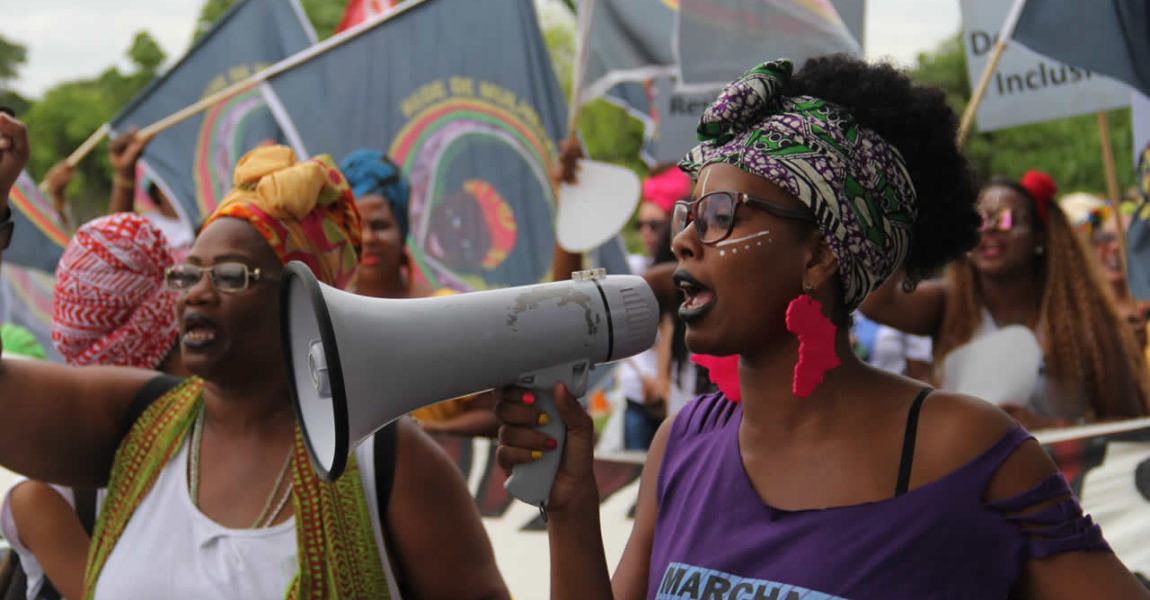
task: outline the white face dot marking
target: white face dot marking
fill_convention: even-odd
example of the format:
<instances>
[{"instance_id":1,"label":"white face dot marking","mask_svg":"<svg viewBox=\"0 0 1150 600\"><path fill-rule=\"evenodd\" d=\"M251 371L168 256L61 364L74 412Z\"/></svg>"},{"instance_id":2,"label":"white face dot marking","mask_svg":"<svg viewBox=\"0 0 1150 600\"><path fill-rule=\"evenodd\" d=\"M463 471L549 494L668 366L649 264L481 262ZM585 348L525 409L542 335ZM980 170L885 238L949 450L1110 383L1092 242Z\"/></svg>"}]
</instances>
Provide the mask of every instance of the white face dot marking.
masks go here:
<instances>
[{"instance_id":1,"label":"white face dot marking","mask_svg":"<svg viewBox=\"0 0 1150 600\"><path fill-rule=\"evenodd\" d=\"M748 243L745 247L745 250L750 250L751 247Z\"/></svg>"},{"instance_id":2,"label":"white face dot marking","mask_svg":"<svg viewBox=\"0 0 1150 600\"><path fill-rule=\"evenodd\" d=\"M725 256L725 250L720 250L720 256Z\"/></svg>"},{"instance_id":3,"label":"white face dot marking","mask_svg":"<svg viewBox=\"0 0 1150 600\"><path fill-rule=\"evenodd\" d=\"M737 254L737 248L732 248L732 253Z\"/></svg>"},{"instance_id":4,"label":"white face dot marking","mask_svg":"<svg viewBox=\"0 0 1150 600\"><path fill-rule=\"evenodd\" d=\"M762 244L762 242L761 241L756 243L756 246L761 246Z\"/></svg>"}]
</instances>

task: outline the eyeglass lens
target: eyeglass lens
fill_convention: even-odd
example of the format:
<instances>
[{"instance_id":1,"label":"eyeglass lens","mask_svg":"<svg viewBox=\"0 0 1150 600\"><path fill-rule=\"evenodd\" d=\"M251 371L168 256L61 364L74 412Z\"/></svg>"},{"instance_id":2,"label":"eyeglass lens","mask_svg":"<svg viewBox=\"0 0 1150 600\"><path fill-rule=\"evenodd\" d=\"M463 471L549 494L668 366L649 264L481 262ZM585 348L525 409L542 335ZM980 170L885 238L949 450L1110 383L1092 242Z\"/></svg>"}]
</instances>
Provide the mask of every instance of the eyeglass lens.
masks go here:
<instances>
[{"instance_id":1,"label":"eyeglass lens","mask_svg":"<svg viewBox=\"0 0 1150 600\"><path fill-rule=\"evenodd\" d=\"M1009 208L1000 208L994 211L983 211L982 215L983 221L980 231L988 231L995 230L1005 232L1009 232L1014 228L1013 217L1013 211Z\"/></svg>"},{"instance_id":2,"label":"eyeglass lens","mask_svg":"<svg viewBox=\"0 0 1150 600\"><path fill-rule=\"evenodd\" d=\"M733 217L736 203L734 198L731 194L724 192L714 192L690 203L676 203L673 215L673 225L676 233L680 232L693 220L700 243L712 243L720 240L726 236L733 224Z\"/></svg>"},{"instance_id":3,"label":"eyeglass lens","mask_svg":"<svg viewBox=\"0 0 1150 600\"><path fill-rule=\"evenodd\" d=\"M249 281L249 271L246 265L239 263L221 263L208 268L188 264L178 265L168 269L165 275L165 282L168 289L176 291L185 291L196 285L202 277L205 271L209 272L212 284L217 290L226 291L239 291L247 288Z\"/></svg>"}]
</instances>

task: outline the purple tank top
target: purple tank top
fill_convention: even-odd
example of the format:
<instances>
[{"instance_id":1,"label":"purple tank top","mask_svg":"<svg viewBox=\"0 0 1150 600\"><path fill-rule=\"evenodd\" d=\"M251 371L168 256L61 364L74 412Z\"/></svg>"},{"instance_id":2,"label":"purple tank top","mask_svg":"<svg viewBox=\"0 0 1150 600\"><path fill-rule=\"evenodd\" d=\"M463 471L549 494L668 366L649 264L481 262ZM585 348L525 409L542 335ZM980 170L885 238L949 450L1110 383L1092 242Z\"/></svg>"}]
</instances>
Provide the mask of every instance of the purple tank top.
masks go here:
<instances>
[{"instance_id":1,"label":"purple tank top","mask_svg":"<svg viewBox=\"0 0 1150 600\"><path fill-rule=\"evenodd\" d=\"M821 510L786 511L765 504L751 485L738 452L737 431L742 415L741 405L729 401L720 393L697 398L677 415L666 448L657 483L658 514L650 565L648 598L664 600L838 600L955 598L1005 598L1026 560L1073 550L1109 550L1098 526L1082 513L1061 473L1053 476L1023 494L994 504L981 498L992 476L1020 444L1032 438L1025 430L1015 427L979 456L943 478L887 500ZM1064 496L1048 508L1019 517L1016 512Z\"/></svg>"}]
</instances>

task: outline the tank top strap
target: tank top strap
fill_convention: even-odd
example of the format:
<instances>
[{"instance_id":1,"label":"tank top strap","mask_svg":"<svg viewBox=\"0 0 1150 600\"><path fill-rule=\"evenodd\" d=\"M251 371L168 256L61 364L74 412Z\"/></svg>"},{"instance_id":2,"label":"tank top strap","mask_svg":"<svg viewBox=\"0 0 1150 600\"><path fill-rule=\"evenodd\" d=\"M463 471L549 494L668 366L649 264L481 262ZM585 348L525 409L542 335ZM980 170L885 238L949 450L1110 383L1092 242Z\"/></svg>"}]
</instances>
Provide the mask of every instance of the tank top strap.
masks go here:
<instances>
[{"instance_id":1,"label":"tank top strap","mask_svg":"<svg viewBox=\"0 0 1150 600\"><path fill-rule=\"evenodd\" d=\"M998 441L968 463L962 469L969 472L970 480L986 484L999 468L1024 442L1034 439L1033 435L1020 426L1014 426L1005 432Z\"/></svg>"},{"instance_id":2,"label":"tank top strap","mask_svg":"<svg viewBox=\"0 0 1150 600\"><path fill-rule=\"evenodd\" d=\"M740 407L720 392L700 396L688 404L675 415L671 431L665 446L656 486L657 497L661 498L664 492L667 472L682 463L702 445L706 445L712 437L730 426L738 427L739 418L734 418Z\"/></svg>"}]
</instances>

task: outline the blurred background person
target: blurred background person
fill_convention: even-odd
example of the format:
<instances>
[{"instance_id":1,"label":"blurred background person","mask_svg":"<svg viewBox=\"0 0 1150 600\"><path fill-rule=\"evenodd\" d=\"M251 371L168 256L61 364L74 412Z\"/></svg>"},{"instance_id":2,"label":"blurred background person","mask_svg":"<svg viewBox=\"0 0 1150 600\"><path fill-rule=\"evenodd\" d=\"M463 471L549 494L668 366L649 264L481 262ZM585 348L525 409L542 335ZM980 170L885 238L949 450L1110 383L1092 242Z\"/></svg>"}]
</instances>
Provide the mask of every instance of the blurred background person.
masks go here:
<instances>
[{"instance_id":1,"label":"blurred background person","mask_svg":"<svg viewBox=\"0 0 1150 600\"><path fill-rule=\"evenodd\" d=\"M415 266L405 245L409 232L409 212L410 189L407 179L398 165L381 151L373 149L362 149L350 152L341 164L355 197L361 220L363 246L353 291L366 296L397 299L456 293L447 289L433 292L426 281L415 277ZM490 391L445 401L413 411L412 415L425 431L470 436L495 437L499 425L493 413L494 398Z\"/></svg>"},{"instance_id":2,"label":"blurred background person","mask_svg":"<svg viewBox=\"0 0 1150 600\"><path fill-rule=\"evenodd\" d=\"M923 282L910 293L902 290L902 277L895 276L862 305L863 314L874 320L913 334L931 336L934 341L935 380L945 387L948 378L970 377L969 373L957 373L959 366L945 364L949 354L1010 324L1029 328L1041 349L1041 362L1025 397L998 399L1013 416L1032 429L1100 420L1145 416L1150 395L1146 367L1128 326L1122 321L1094 266L1094 261L1054 198L1058 189L1048 175L1029 170L1020 182L997 177L982 189L977 206L983 220L978 247L953 265L947 279Z\"/></svg>"},{"instance_id":3,"label":"blurred background person","mask_svg":"<svg viewBox=\"0 0 1150 600\"><path fill-rule=\"evenodd\" d=\"M653 347L622 362L617 369L619 393L624 402L616 404L614 412L621 414L624 450L646 450L660 424L671 410L671 396L675 394L678 406L690 399L678 392L682 390L679 380L680 370L674 367L685 359L685 344L675 348L675 317L672 311L664 311L660 323L659 334ZM675 202L687 198L691 189L690 178L674 165L657 168L642 184L642 195L635 223L643 248L643 254L630 254L627 260L633 273L642 274L656 265L673 264L675 260L670 248L670 216ZM689 385L693 393L693 379ZM619 430L616 425L611 431Z\"/></svg>"}]
</instances>

